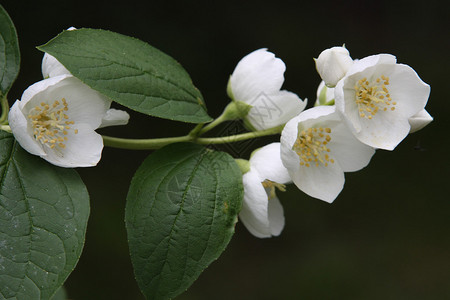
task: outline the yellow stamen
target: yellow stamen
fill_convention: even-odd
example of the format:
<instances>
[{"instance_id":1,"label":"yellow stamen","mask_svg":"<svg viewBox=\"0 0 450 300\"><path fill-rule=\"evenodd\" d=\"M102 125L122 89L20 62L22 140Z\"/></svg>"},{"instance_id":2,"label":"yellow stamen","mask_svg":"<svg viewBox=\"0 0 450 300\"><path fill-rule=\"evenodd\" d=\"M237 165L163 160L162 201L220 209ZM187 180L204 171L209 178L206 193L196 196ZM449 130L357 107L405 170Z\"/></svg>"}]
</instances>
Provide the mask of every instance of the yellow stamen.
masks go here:
<instances>
[{"instance_id":1,"label":"yellow stamen","mask_svg":"<svg viewBox=\"0 0 450 300\"><path fill-rule=\"evenodd\" d=\"M389 84L389 78L381 74L381 77L376 79L371 84L366 78L360 79L357 83L354 88L356 93L356 102L358 106L359 114L361 118L366 118L370 120L374 117L381 108L383 111L387 111L387 106L391 105L395 106L397 103L392 101L392 99L387 88ZM395 108L391 106L391 111L395 111Z\"/></svg>"},{"instance_id":2,"label":"yellow stamen","mask_svg":"<svg viewBox=\"0 0 450 300\"><path fill-rule=\"evenodd\" d=\"M317 167L321 165L328 166L329 164L334 162L327 153L331 150L326 146L332 139L330 135L331 133L331 128L325 128L319 127L317 128L309 128L305 130L299 131L297 139L292 148L296 152L300 159L300 166L310 167L310 162L314 162L314 165ZM327 133L326 135L321 133L323 132Z\"/></svg>"},{"instance_id":3,"label":"yellow stamen","mask_svg":"<svg viewBox=\"0 0 450 300\"><path fill-rule=\"evenodd\" d=\"M281 191L284 192L286 191L286 186L283 184L282 184L268 180L268 178L261 183L266 190L266 191L268 194L268 200L276 198L276 194L275 189L276 188Z\"/></svg>"},{"instance_id":4,"label":"yellow stamen","mask_svg":"<svg viewBox=\"0 0 450 300\"><path fill-rule=\"evenodd\" d=\"M69 133L70 126L64 126L68 124L74 124L74 121L70 121L68 115L64 113L69 110L68 104L65 98L61 98L61 102L57 100L50 104L43 102L31 109L27 117L31 120L30 124L31 124L35 138L38 141L43 145L52 149L56 146L63 149L67 146L63 143L68 140L67 136ZM74 128L74 133L77 134L78 130Z\"/></svg>"}]
</instances>

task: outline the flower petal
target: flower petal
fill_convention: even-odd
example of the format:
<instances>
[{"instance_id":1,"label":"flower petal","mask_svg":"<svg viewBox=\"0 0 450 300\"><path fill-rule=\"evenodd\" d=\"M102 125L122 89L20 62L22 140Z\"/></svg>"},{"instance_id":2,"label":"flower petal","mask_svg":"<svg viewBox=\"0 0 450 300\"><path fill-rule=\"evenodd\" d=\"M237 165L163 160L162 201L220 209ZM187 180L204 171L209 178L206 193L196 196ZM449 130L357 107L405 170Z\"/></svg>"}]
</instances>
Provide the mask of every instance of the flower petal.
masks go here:
<instances>
[{"instance_id":1,"label":"flower petal","mask_svg":"<svg viewBox=\"0 0 450 300\"><path fill-rule=\"evenodd\" d=\"M417 131L423 128L427 125L432 121L433 121L433 117L424 109L418 113L408 119L409 125L410 123L411 128L409 133L412 133Z\"/></svg>"},{"instance_id":2,"label":"flower petal","mask_svg":"<svg viewBox=\"0 0 450 300\"><path fill-rule=\"evenodd\" d=\"M77 130L77 134L71 131L67 134L68 139L65 143L65 149L58 146L52 149L47 146L47 156L43 157L46 160L55 165L68 168L81 167L88 167L95 166L100 160L103 147L103 141L101 136L97 133L87 124L78 124L74 126Z\"/></svg>"},{"instance_id":3,"label":"flower petal","mask_svg":"<svg viewBox=\"0 0 450 300\"><path fill-rule=\"evenodd\" d=\"M43 102L51 104L56 100L60 101L64 98L68 104L68 111L65 113L70 117L68 118L78 124L83 123L88 124L95 129L99 127L103 117L111 104L111 100L86 85L76 78L70 75L60 75L39 81L28 88L22 95L21 104L24 108L24 114L28 114L31 109Z\"/></svg>"},{"instance_id":4,"label":"flower petal","mask_svg":"<svg viewBox=\"0 0 450 300\"><path fill-rule=\"evenodd\" d=\"M375 152L375 149L361 142L354 136L346 125L341 122L334 126L331 135L332 142L328 144L328 148L330 149L333 156L338 162L344 172L350 172L357 171L367 166Z\"/></svg>"},{"instance_id":5,"label":"flower petal","mask_svg":"<svg viewBox=\"0 0 450 300\"><path fill-rule=\"evenodd\" d=\"M12 132L15 138L24 149L33 155L44 156L46 155L41 145L34 137L32 130L29 128L27 119L22 112L20 108L20 102L18 99L11 108L8 118L9 118L9 124Z\"/></svg>"},{"instance_id":6,"label":"flower petal","mask_svg":"<svg viewBox=\"0 0 450 300\"><path fill-rule=\"evenodd\" d=\"M73 77L70 75L61 75L58 76L42 80L35 83L28 87L23 93L20 102L20 109L24 109L28 102L32 100L38 94L42 93L47 90L47 89L59 84L62 81L69 77ZM39 105L41 99L30 105L32 106ZM41 100L50 100L45 98L46 94ZM29 112L24 112L27 113Z\"/></svg>"},{"instance_id":7,"label":"flower petal","mask_svg":"<svg viewBox=\"0 0 450 300\"><path fill-rule=\"evenodd\" d=\"M297 166L300 167L300 160L298 155L291 149L296 141L298 134L298 124L301 117L297 116L289 121L285 126L282 132L280 139L280 157L285 168L288 169L288 173L297 170Z\"/></svg>"},{"instance_id":8,"label":"flower petal","mask_svg":"<svg viewBox=\"0 0 450 300\"><path fill-rule=\"evenodd\" d=\"M359 141L374 148L389 150L393 150L408 134L410 130L410 126L407 119L403 118L397 118L395 114L381 114L370 120L361 117L360 123L361 121L362 131L354 133Z\"/></svg>"},{"instance_id":9,"label":"flower petal","mask_svg":"<svg viewBox=\"0 0 450 300\"><path fill-rule=\"evenodd\" d=\"M330 164L326 167L322 165L306 167L298 165L292 168L288 169L294 184L305 193L315 198L331 203L333 202L342 190L345 182L344 173L338 162L333 164Z\"/></svg>"},{"instance_id":10,"label":"flower petal","mask_svg":"<svg viewBox=\"0 0 450 300\"><path fill-rule=\"evenodd\" d=\"M51 55L45 52L42 62L41 70L42 68L42 74L45 79L48 78L57 76L62 75L71 75L71 74L56 58Z\"/></svg>"},{"instance_id":11,"label":"flower petal","mask_svg":"<svg viewBox=\"0 0 450 300\"><path fill-rule=\"evenodd\" d=\"M129 119L130 117L128 113L126 111L114 109L113 110L112 108L107 110L105 115L104 115L100 125L99 128L101 128L111 126L124 125L128 124Z\"/></svg>"},{"instance_id":12,"label":"flower petal","mask_svg":"<svg viewBox=\"0 0 450 300\"><path fill-rule=\"evenodd\" d=\"M252 155L250 159L250 168L256 170L262 180L268 179L268 180L279 183L284 184L291 182L289 174L287 170L282 163L280 155L280 143L272 143L261 148L255 151Z\"/></svg>"},{"instance_id":13,"label":"flower petal","mask_svg":"<svg viewBox=\"0 0 450 300\"><path fill-rule=\"evenodd\" d=\"M397 64L391 74L389 75L391 84L389 86L389 91L393 100L397 102L396 109L404 118L409 118L423 110L428 100L430 92L430 86L422 81L414 69L406 65L401 64Z\"/></svg>"},{"instance_id":14,"label":"flower petal","mask_svg":"<svg viewBox=\"0 0 450 300\"><path fill-rule=\"evenodd\" d=\"M254 100L262 93L269 94L279 91L284 81L285 65L281 59L275 57L273 53L267 51L267 49L259 49L245 56L237 65L229 80L229 91L231 93L230 97L237 101L242 101L250 104Z\"/></svg>"},{"instance_id":15,"label":"flower petal","mask_svg":"<svg viewBox=\"0 0 450 300\"><path fill-rule=\"evenodd\" d=\"M304 110L308 100L303 101L294 93L283 90L272 94L261 94L249 103L252 107L246 119L252 124L252 126L258 130L263 130L275 127L284 124Z\"/></svg>"},{"instance_id":16,"label":"flower petal","mask_svg":"<svg viewBox=\"0 0 450 300\"><path fill-rule=\"evenodd\" d=\"M270 226L268 212L268 197L264 188L261 183L261 180L256 170L251 170L243 175L244 193L244 199L242 208L239 217L242 222L249 231L251 233L255 236L261 238L266 238L271 236Z\"/></svg>"},{"instance_id":17,"label":"flower petal","mask_svg":"<svg viewBox=\"0 0 450 300\"><path fill-rule=\"evenodd\" d=\"M106 112L109 108L111 104L111 100L83 83L78 79L74 77L69 77L58 85L58 88L53 91L53 96L57 98L65 98L69 106L69 110L67 113L70 119L75 121L75 123L83 123L88 124L95 129L99 127Z\"/></svg>"},{"instance_id":18,"label":"flower petal","mask_svg":"<svg viewBox=\"0 0 450 300\"><path fill-rule=\"evenodd\" d=\"M396 57L390 54L380 54L376 55L372 55L359 60L354 60L354 62L347 72L346 77L361 72L366 69L374 66L380 64L389 64L393 65L396 64Z\"/></svg>"},{"instance_id":19,"label":"flower petal","mask_svg":"<svg viewBox=\"0 0 450 300\"><path fill-rule=\"evenodd\" d=\"M285 222L284 211L282 206L278 198L273 198L268 200L268 215L270 226L270 231L273 236L277 236L281 234L281 233L284 228Z\"/></svg>"}]
</instances>

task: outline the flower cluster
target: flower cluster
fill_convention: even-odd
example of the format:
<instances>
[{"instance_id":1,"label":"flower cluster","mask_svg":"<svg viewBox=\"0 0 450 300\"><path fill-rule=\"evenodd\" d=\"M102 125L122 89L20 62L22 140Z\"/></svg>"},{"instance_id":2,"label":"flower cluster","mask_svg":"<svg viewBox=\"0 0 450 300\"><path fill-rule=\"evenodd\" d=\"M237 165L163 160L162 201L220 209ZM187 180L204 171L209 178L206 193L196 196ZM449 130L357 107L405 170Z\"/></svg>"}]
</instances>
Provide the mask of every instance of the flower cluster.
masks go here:
<instances>
[{"instance_id":1,"label":"flower cluster","mask_svg":"<svg viewBox=\"0 0 450 300\"><path fill-rule=\"evenodd\" d=\"M44 79L32 85L24 91L21 100L17 100L10 110L9 119L11 129L16 139L23 148L32 154L37 155L57 166L70 168L95 166L100 160L103 147L103 141L101 136L94 130L101 127L127 124L130 116L124 111L109 108L112 102L108 98L87 86L74 76L59 62L52 56L45 54L42 63L42 71Z\"/></svg>"},{"instance_id":2,"label":"flower cluster","mask_svg":"<svg viewBox=\"0 0 450 300\"><path fill-rule=\"evenodd\" d=\"M264 49L258 50L244 57L238 64L228 84L228 93L232 99L243 101L252 106L246 120L256 129L265 128L262 124L273 126L285 124L279 143L270 144L256 151L249 160L250 168L243 176L244 186L244 205L239 217L250 232L257 237L268 237L279 235L284 226L284 218L282 206L275 194L275 189L285 191L285 184L293 182L299 189L311 196L332 203L344 187L344 173L357 171L368 165L376 149L392 150L411 132L417 131L431 122L432 118L424 108L428 100L430 87L422 81L413 69L407 65L397 64L394 56L386 54L373 55L359 60L353 60L345 47L333 47L322 52L315 61L317 70L323 81L319 85L315 107L305 110L306 101L302 101L291 92L279 91L283 80L284 64L271 53ZM262 93L266 96L263 108L257 101ZM262 108L272 113L260 114Z\"/></svg>"},{"instance_id":3,"label":"flower cluster","mask_svg":"<svg viewBox=\"0 0 450 300\"><path fill-rule=\"evenodd\" d=\"M292 183L309 196L331 203L335 200L343 188L345 180L344 173L357 171L368 165L376 149L393 150L408 134L426 126L433 119L425 109L431 88L422 81L411 67L397 63L394 56L387 54L373 55L354 61L345 47L333 47L322 52L315 61L317 70L322 80L317 90L317 97L314 107L305 110L308 100L302 100L294 93L281 89L284 81L285 63L266 49L259 49L245 56L237 65L228 82L227 92L232 101L222 116L203 128L200 124L199 134L206 132L222 121L242 118L247 128L255 132L281 132L280 142L267 145L254 151L249 161L239 160L246 166L243 170L244 200L239 218L252 234L261 238L279 235L285 226L283 208L276 195L276 190L285 191L286 185ZM63 167L84 167L96 165L100 159L103 146L103 138L94 131L101 127L127 124L129 116L126 112L110 108L111 100L86 85L70 73L57 59L45 53L42 64L42 71L44 79L30 86L12 106L9 116L10 127L16 139L23 148L55 165Z\"/></svg>"}]
</instances>

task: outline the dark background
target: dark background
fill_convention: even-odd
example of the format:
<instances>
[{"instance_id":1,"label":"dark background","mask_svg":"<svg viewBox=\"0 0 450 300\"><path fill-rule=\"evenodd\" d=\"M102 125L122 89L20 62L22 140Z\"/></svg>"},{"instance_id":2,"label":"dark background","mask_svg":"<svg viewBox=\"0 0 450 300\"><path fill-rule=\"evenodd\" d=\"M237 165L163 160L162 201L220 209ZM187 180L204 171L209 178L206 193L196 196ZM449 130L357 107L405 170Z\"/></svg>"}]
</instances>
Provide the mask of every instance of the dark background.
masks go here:
<instances>
[{"instance_id":1,"label":"dark background","mask_svg":"<svg viewBox=\"0 0 450 300\"><path fill-rule=\"evenodd\" d=\"M40 68L42 54L33 47L44 43L69 26L107 29L142 39L178 60L190 74L197 87L202 91L211 116L217 117L228 102L225 91L227 81L236 64L243 56L256 49L267 47L287 64L285 88L313 102L319 80L312 58L327 48L345 43L353 58L361 58L372 54L389 53L396 55L399 62L412 66L426 83L431 84L431 94L427 109L436 120L423 130L407 137L393 152L378 150L370 165L360 172L347 174L345 189L332 205L310 198L292 186L280 198L285 208L286 228L280 237L263 240L252 237L241 224L237 224L235 236L222 256L205 271L189 290L176 299L450 299L450 247L449 146L448 135L450 106L448 93L449 41L448 4L444 1L302 1L269 2L135 1L9 1L1 1L15 23L18 31L22 57L21 73L9 96L11 102L19 97L26 87L41 79ZM150 151L135 152L105 148L99 167L79 170L90 192L92 209L84 252L75 270L65 284L71 299L143 299L133 277L123 218L127 188L134 172ZM157 119L150 119L132 112L129 126L101 131L118 136L150 138L186 134L186 125ZM251 148L275 141L274 137L256 141ZM247 159L250 149L236 149Z\"/></svg>"}]
</instances>

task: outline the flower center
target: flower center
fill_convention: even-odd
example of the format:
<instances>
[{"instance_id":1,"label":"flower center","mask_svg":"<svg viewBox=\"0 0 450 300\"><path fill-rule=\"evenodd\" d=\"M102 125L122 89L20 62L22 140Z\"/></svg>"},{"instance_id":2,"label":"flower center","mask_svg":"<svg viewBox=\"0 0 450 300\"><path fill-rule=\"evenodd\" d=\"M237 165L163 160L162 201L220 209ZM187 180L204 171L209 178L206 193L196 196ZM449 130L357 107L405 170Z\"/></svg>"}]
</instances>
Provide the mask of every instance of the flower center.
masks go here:
<instances>
[{"instance_id":1,"label":"flower center","mask_svg":"<svg viewBox=\"0 0 450 300\"><path fill-rule=\"evenodd\" d=\"M268 200L276 198L276 192L275 188L276 188L281 191L284 192L286 191L286 186L283 184L282 184L268 180L269 179L267 179L263 181L262 184L266 191L268 195Z\"/></svg>"},{"instance_id":2,"label":"flower center","mask_svg":"<svg viewBox=\"0 0 450 300\"><path fill-rule=\"evenodd\" d=\"M395 111L395 106L397 103L392 101L392 99L387 88L389 84L389 78L381 74L381 77L376 79L375 82L369 82L366 77L358 81L354 88L356 92L356 104L357 102L360 117L370 119L380 110L387 111L389 107L391 111Z\"/></svg>"},{"instance_id":3,"label":"flower center","mask_svg":"<svg viewBox=\"0 0 450 300\"><path fill-rule=\"evenodd\" d=\"M31 121L33 132L35 139L43 145L50 147L52 149L56 146L61 148L65 148L65 143L68 139L68 131L74 123L74 121L70 121L68 115L64 112L68 112L68 104L63 97L61 101L55 100L52 105L50 105L44 102L30 110L28 117ZM77 129L73 129L75 134L79 133Z\"/></svg>"},{"instance_id":4,"label":"flower center","mask_svg":"<svg viewBox=\"0 0 450 300\"><path fill-rule=\"evenodd\" d=\"M330 163L334 163L334 160L330 158L328 154L331 151L326 146L331 140L331 135L330 137L331 129L327 128L317 127L319 128L309 128L298 133L298 137L292 148L296 152L300 159L300 165L308 167L312 164L319 166L319 164L323 164L326 167Z\"/></svg>"}]
</instances>

